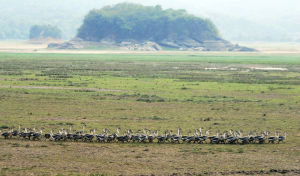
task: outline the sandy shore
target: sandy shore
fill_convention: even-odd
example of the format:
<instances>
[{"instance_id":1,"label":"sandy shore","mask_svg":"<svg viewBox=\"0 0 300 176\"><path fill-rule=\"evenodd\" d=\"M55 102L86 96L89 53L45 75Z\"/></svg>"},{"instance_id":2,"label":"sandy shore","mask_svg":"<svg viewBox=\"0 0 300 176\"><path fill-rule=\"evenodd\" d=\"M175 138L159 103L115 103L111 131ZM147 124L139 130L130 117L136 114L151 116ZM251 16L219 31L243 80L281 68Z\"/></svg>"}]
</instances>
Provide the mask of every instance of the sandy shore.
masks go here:
<instances>
[{"instance_id":1,"label":"sandy shore","mask_svg":"<svg viewBox=\"0 0 300 176\"><path fill-rule=\"evenodd\" d=\"M300 43L257 43L259 42L253 43L241 43L240 45L258 49L260 52L249 52L251 53L245 52L210 52L188 51L139 51L117 50L65 50L47 49L47 43L42 44L36 44L25 41L0 41L0 52L3 53L45 53L78 54L218 54L222 53L222 54L226 53L231 54L239 53L254 54L260 53L271 54L296 54L300 53Z\"/></svg>"}]
</instances>

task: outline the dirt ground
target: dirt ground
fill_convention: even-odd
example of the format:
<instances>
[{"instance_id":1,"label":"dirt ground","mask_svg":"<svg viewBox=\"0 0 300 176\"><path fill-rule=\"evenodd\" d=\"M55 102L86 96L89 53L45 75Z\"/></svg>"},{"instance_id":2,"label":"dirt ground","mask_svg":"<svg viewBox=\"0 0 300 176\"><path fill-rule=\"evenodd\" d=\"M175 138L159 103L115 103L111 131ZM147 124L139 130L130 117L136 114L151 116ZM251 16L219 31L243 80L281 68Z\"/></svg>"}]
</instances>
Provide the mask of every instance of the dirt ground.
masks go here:
<instances>
[{"instance_id":1,"label":"dirt ground","mask_svg":"<svg viewBox=\"0 0 300 176\"><path fill-rule=\"evenodd\" d=\"M133 122L135 126L140 127L142 122L146 121L149 126L164 126L168 121L168 117L172 117L174 125L182 124L189 119L197 120L199 109L203 109L200 116L204 118L211 117L211 121L206 122L199 118L199 123L209 126L223 125L228 127L229 122L242 127L248 128L247 123L258 128L267 125L275 125L274 129L288 129L293 127L293 131L286 143L278 144L223 145L203 144L179 144L107 143L103 144L97 143L69 142L31 141L19 139L6 140L0 137L0 175L163 175L279 175L291 176L300 175L300 166L299 129L297 125L299 112L298 100L299 98L297 85L285 86L286 82L278 82L282 84L268 84L268 81L293 81L297 84L298 70L297 65L284 66L280 65L263 66L251 64L244 64L242 70L234 64L227 68L223 64L217 65L209 63L193 70L197 76L199 70L233 69L243 73L244 69L255 70L252 79L257 80L263 80L265 84L260 84L257 91L256 85L246 84L250 87L235 87L241 84L221 85L204 81L197 85L192 82L184 82L188 89L181 83L156 79L158 85L142 77L137 79L126 79L131 88L124 87L123 77L110 77L107 82L102 80L96 76L88 79L92 88L46 86L39 84L28 84L20 81L19 75L8 76L11 71L4 72L0 81L10 81L15 82L19 79L19 84L11 86L4 84L0 85L1 90L2 110L0 107L1 121L15 123L21 120L29 124L38 122L45 125L58 125L70 122L81 127L81 122L85 122L91 125L99 124L99 127L129 122ZM0 43L0 52L9 53L62 53L91 54L130 54L134 53L155 54L171 53L175 55L178 51L148 52L85 50L47 50L46 45L40 44L33 45L23 41L19 42L8 41ZM149 89L149 95L157 94L157 92L152 93L149 86L175 92L186 93L187 98L181 97L176 102L150 103L135 101L138 97L130 97L135 94L128 94L121 99L119 95L111 95L128 89L130 93L131 89L141 90L141 95ZM278 51L267 49L261 52L270 53L300 53L300 52L283 46L283 50ZM122 67L128 75L126 62L109 64L103 66L115 65L117 73ZM217 72L206 72L197 77L187 77L193 79L207 75L209 79L216 78ZM2 68L15 68L12 60L4 60ZM190 66L185 71L195 67L195 62L188 63L181 62L175 67ZM249 122L244 116L244 112L249 112L249 117L262 117ZM220 88L228 89L222 97L215 96ZM72 97L73 91L64 90L86 90L91 92L77 92L80 96ZM114 81L118 87L107 87L103 90L100 85L110 84ZM197 95L201 101L193 103L189 100L192 95ZM155 65L149 70L156 74L158 70L167 66L163 64L157 69ZM235 76L247 82L248 75L239 74ZM131 67L144 71L140 65L131 64ZM30 91L24 91L9 89L10 87L20 89L35 89ZM32 71L34 60L28 65L28 70ZM222 118L226 116L231 118L227 124ZM51 92L50 89L60 90L64 93ZM188 111L195 112L183 119ZM230 59L232 55L239 55L239 53L228 53ZM137 112L142 113L137 116L132 116ZM101 94L102 90L111 92ZM252 102L252 99L264 100ZM210 89L211 96L206 96ZM187 124L186 129L194 124ZM3 66L9 62L13 65ZM160 95L169 97L168 93ZM170 75L176 72L171 69ZM75 81L77 77L68 79ZM210 104L210 100L218 100ZM139 72L129 72L134 75ZM209 103L203 104L204 99ZM272 45L275 49L279 45ZM150 66L148 62L143 66ZM229 74L226 78L233 78ZM98 92L95 96L92 91ZM94 66L93 62L88 66ZM41 68L37 64L36 69ZM174 87L166 87L170 84ZM211 89L217 85L217 89ZM55 58L51 61L60 60ZM40 81L35 79L34 83ZM192 55L193 51L187 54ZM23 70L24 65L20 64ZM167 59L166 64L170 64ZM249 80L251 84L254 80ZM100 67L103 63L96 66ZM157 114L161 116L152 116ZM282 70L283 74L279 74Z\"/></svg>"},{"instance_id":2,"label":"dirt ground","mask_svg":"<svg viewBox=\"0 0 300 176\"><path fill-rule=\"evenodd\" d=\"M63 50L47 49L47 43L34 43L27 41L0 41L0 52L21 53L70 53L75 54L73 53L82 54L128 54L139 53L150 54L157 53L161 54L176 53L176 52L181 53L200 53L196 51L195 52L191 51L154 51L156 52L150 51L143 51L111 50ZM280 42L275 43L259 42L232 42L234 43L238 43L242 46L250 47L259 50L260 53L300 53L300 43L284 42L280 43ZM218 53L225 53L223 52L200 52L203 53L209 53L213 54Z\"/></svg>"},{"instance_id":3,"label":"dirt ground","mask_svg":"<svg viewBox=\"0 0 300 176\"><path fill-rule=\"evenodd\" d=\"M75 175L79 174L84 175L90 174L107 175L271 175L300 175L299 162L298 156L291 153L300 152L295 150L297 146L293 146L285 152L287 144L272 145L272 149L265 150L265 145L256 146L252 145L245 147L238 145L223 145L195 144L118 144L114 143L110 144L62 142L55 142L16 140L7 140L1 139L0 144L1 148L0 153L0 159L1 175L55 175L59 174L68 175ZM276 151L283 151L285 157L281 158L283 154ZM260 157L261 153L266 153L265 157Z\"/></svg>"}]
</instances>

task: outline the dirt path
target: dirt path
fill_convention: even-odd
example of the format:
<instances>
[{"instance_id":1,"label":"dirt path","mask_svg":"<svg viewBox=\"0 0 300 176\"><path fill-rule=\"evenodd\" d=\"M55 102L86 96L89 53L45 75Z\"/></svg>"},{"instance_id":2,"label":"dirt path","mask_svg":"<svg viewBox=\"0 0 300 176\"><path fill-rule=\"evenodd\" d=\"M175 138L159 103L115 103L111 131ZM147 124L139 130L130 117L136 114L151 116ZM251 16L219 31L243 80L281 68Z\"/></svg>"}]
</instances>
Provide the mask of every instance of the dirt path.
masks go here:
<instances>
[{"instance_id":1,"label":"dirt path","mask_svg":"<svg viewBox=\"0 0 300 176\"><path fill-rule=\"evenodd\" d=\"M300 54L300 42L279 42L275 43L265 42L245 42L239 43L243 46L257 49L261 52L216 52L182 51L142 51L115 50L65 50L51 49L47 49L47 43L40 42L42 43L32 43L28 41L22 40L17 40L15 41L0 41L0 53L50 53L73 54L225 54L223 53L230 54L255 54L259 53L268 54Z\"/></svg>"},{"instance_id":2,"label":"dirt path","mask_svg":"<svg viewBox=\"0 0 300 176\"><path fill-rule=\"evenodd\" d=\"M56 87L40 86L16 86L4 85L0 85L0 88L13 88L30 89L44 89L61 90L80 90L87 91L104 92L120 92L120 90L105 89L93 88L77 88L73 87L75 88L69 87Z\"/></svg>"}]
</instances>

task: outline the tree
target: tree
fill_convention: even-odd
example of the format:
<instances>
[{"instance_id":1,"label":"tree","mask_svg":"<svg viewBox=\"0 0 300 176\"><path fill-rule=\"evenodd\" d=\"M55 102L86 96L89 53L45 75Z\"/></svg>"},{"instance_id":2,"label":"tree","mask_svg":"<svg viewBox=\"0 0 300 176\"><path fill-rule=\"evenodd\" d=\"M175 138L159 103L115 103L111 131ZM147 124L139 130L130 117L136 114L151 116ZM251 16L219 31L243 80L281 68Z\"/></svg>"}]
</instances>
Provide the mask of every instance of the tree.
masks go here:
<instances>
[{"instance_id":1,"label":"tree","mask_svg":"<svg viewBox=\"0 0 300 176\"><path fill-rule=\"evenodd\" d=\"M108 38L118 41L130 40L143 41L153 41L159 43L164 40L172 38L172 40L181 40L185 38L189 38L200 42L206 40L216 40L220 39L218 32L214 24L209 20L200 18L189 14L184 10L176 10L170 9L164 10L159 6L144 6L136 4L126 3L122 3L114 6L107 6L99 10L93 10L89 12L87 16L86 16L82 25L78 31L77 37L90 41L99 41L103 39Z\"/></svg>"},{"instance_id":2,"label":"tree","mask_svg":"<svg viewBox=\"0 0 300 176\"><path fill-rule=\"evenodd\" d=\"M61 39L62 33L60 29L56 26L50 25L35 25L31 27L30 30L29 38L32 39L43 39L48 38Z\"/></svg>"}]
</instances>

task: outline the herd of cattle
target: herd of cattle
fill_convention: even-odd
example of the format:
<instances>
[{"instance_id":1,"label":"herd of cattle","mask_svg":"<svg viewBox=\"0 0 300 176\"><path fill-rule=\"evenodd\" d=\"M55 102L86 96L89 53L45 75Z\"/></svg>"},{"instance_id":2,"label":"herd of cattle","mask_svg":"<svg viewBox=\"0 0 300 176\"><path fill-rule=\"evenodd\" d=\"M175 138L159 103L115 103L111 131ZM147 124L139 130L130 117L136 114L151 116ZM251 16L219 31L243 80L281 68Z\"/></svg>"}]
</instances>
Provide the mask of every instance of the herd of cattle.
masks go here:
<instances>
[{"instance_id":1,"label":"herd of cattle","mask_svg":"<svg viewBox=\"0 0 300 176\"><path fill-rule=\"evenodd\" d=\"M95 129L85 132L84 127L83 127L82 131L72 131L72 129L62 129L55 133L50 129L50 133L43 134L43 130L30 129L24 128L26 129L21 130L20 125L18 130L10 129L2 132L2 136L6 139L17 138L27 140L42 140L55 141L92 142L107 143L116 142L151 143L155 142L160 143L196 143L225 144L255 144L274 143L278 143L283 142L286 138L286 131L282 134L278 132L274 132L274 136L269 132L265 131L258 133L249 131L247 135L243 135L241 131L232 131L234 130L225 131L221 133L218 130L213 136L209 130L202 132L202 128L197 129L193 132L189 131L187 135L182 135L182 130L178 128L176 134L171 130L167 130L160 134L158 130L152 131L145 129L134 132L131 130L125 130L121 135L121 129L117 128L115 132L111 132L111 131L107 129L103 129L101 133L97 134Z\"/></svg>"}]
</instances>

